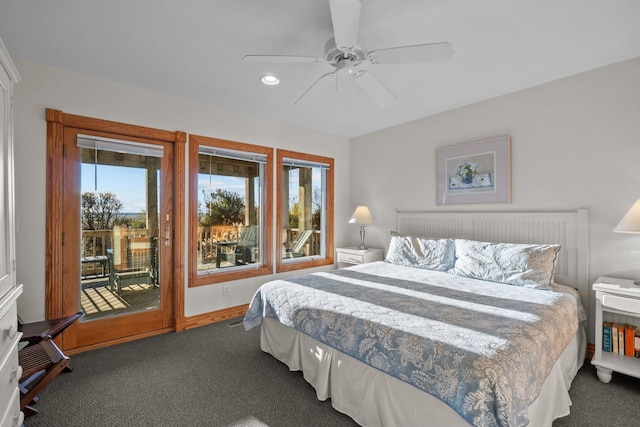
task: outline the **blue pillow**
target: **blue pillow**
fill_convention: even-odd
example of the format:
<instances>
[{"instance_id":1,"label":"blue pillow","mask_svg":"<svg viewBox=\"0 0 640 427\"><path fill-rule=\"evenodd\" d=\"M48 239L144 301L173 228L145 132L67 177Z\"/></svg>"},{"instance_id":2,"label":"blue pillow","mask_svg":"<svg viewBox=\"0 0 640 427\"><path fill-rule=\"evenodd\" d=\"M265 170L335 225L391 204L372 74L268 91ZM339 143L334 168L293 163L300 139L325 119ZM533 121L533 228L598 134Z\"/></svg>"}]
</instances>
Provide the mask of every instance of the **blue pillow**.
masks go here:
<instances>
[{"instance_id":1,"label":"blue pillow","mask_svg":"<svg viewBox=\"0 0 640 427\"><path fill-rule=\"evenodd\" d=\"M437 271L448 271L453 267L455 258L455 245L453 239L429 239L410 236L404 236L392 231L390 244L385 261L394 264L419 268Z\"/></svg>"},{"instance_id":2,"label":"blue pillow","mask_svg":"<svg viewBox=\"0 0 640 427\"><path fill-rule=\"evenodd\" d=\"M455 239L456 258L454 268L449 271L455 275L532 288L545 289L551 289L550 285L553 279L555 260L561 245L518 244L481 242L461 239Z\"/></svg>"}]
</instances>

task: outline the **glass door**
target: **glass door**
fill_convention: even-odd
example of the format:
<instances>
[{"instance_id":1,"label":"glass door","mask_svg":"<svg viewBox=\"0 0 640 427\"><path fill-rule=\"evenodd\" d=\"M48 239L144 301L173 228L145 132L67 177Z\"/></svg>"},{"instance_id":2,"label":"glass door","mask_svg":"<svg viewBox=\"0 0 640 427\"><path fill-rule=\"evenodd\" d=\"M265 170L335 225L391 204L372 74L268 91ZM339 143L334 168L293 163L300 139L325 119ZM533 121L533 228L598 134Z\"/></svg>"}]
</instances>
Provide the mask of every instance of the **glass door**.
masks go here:
<instances>
[{"instance_id":1,"label":"glass door","mask_svg":"<svg viewBox=\"0 0 640 427\"><path fill-rule=\"evenodd\" d=\"M81 308L85 313L75 326L75 347L88 346L165 328L171 325L171 235L173 227L171 219L171 171L172 145L160 142L129 139L125 140L106 134L94 134L67 128L65 133L64 222L64 303Z\"/></svg>"}]
</instances>

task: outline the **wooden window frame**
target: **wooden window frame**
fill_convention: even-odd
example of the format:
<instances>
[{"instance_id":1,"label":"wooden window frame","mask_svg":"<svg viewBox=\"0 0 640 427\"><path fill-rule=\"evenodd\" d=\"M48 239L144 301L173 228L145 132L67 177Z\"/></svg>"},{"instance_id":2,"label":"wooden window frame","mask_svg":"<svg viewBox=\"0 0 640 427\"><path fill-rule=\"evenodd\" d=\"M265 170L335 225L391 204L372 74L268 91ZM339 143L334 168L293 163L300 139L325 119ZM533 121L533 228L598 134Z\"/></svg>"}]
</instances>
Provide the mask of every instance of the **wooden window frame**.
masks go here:
<instances>
[{"instance_id":1,"label":"wooden window frame","mask_svg":"<svg viewBox=\"0 0 640 427\"><path fill-rule=\"evenodd\" d=\"M276 239L276 248L282 248L284 243L282 237L283 222L282 218L283 210L283 194L282 190L283 180L283 160L286 158L329 165L326 175L325 182L326 199L325 246L325 256L321 258L315 257L304 257L299 260L283 262L282 255L278 252L276 259L276 272L279 273L323 266L334 264L334 159L332 158L309 154L285 150L276 150L277 186L278 191L276 199L277 209L277 223L276 228L278 231Z\"/></svg>"},{"instance_id":2,"label":"wooden window frame","mask_svg":"<svg viewBox=\"0 0 640 427\"><path fill-rule=\"evenodd\" d=\"M195 287L271 274L273 270L273 199L272 195L273 189L273 148L232 141L197 135L189 135L189 269L189 287ZM224 149L267 155L267 161L264 167L264 197L262 201L264 205L263 211L265 218L261 221L264 228L261 233L263 244L263 252L261 256L261 263L255 268L236 268L227 269L208 274L199 275L197 267L198 193L197 181L198 177L198 149L200 145L204 145Z\"/></svg>"}]
</instances>

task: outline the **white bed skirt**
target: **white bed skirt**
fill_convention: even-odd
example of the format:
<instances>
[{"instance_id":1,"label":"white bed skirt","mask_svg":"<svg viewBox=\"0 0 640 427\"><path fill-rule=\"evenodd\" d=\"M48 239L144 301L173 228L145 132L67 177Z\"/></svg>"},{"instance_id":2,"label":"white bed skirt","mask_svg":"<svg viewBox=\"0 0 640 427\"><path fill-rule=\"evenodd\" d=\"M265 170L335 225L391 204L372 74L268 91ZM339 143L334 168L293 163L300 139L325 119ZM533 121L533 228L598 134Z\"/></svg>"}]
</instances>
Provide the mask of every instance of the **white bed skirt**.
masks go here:
<instances>
[{"instance_id":1,"label":"white bed skirt","mask_svg":"<svg viewBox=\"0 0 640 427\"><path fill-rule=\"evenodd\" d=\"M261 330L261 349L286 364L293 371L302 371L305 379L315 388L318 399L323 401L329 398L335 409L350 416L359 424L366 427L389 426L409 426L427 425L466 426L470 425L445 403L415 387L371 367L271 318L263 318ZM585 329L581 328L564 351L544 383L539 396L529 407L530 427L551 426L554 419L568 415L571 403L568 392L572 381L584 360L586 348Z\"/></svg>"}]
</instances>

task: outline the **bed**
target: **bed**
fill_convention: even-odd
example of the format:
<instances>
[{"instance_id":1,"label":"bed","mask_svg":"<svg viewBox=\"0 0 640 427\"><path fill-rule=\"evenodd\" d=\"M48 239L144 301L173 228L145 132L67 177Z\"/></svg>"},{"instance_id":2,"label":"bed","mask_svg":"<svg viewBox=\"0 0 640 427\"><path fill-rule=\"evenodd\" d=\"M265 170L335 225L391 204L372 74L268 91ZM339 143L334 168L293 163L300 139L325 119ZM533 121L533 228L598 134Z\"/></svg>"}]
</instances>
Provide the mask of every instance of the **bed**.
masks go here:
<instances>
[{"instance_id":1,"label":"bed","mask_svg":"<svg viewBox=\"0 0 640 427\"><path fill-rule=\"evenodd\" d=\"M330 398L334 408L352 417L361 426L428 425L549 426L555 418L567 415L571 404L568 393L572 380L583 362L585 353L584 309L588 290L586 260L587 210L567 212L492 213L396 212L396 232L392 236L385 261L270 282L256 292L243 323L247 329L261 325L261 348L303 375L316 391L319 400ZM512 266L518 258L524 265Z\"/></svg>"}]
</instances>

